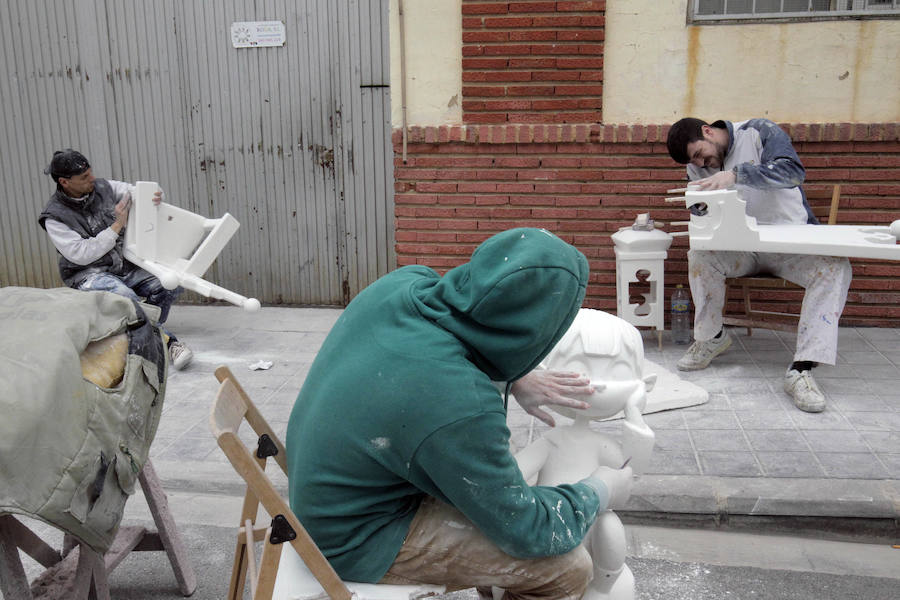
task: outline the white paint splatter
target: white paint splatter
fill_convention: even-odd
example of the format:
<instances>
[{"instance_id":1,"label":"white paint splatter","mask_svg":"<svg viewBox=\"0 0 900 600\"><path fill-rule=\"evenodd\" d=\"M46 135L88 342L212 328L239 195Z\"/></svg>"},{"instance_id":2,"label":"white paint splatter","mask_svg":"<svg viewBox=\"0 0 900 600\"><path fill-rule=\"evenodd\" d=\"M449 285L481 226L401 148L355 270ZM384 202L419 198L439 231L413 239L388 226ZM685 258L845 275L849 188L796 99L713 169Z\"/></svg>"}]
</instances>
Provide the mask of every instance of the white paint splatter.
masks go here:
<instances>
[{"instance_id":1,"label":"white paint splatter","mask_svg":"<svg viewBox=\"0 0 900 600\"><path fill-rule=\"evenodd\" d=\"M389 438L383 437L377 437L370 440L372 446L379 450L384 450L390 448L391 442Z\"/></svg>"}]
</instances>

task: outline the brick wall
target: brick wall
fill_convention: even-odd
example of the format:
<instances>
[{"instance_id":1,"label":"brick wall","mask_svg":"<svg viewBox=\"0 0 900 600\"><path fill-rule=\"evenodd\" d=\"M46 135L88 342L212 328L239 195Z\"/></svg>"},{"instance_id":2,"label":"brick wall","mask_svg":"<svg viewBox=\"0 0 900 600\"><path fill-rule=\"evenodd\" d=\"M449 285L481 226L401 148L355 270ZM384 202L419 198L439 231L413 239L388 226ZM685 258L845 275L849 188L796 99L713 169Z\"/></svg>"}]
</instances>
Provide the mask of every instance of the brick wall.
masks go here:
<instances>
[{"instance_id":1,"label":"brick wall","mask_svg":"<svg viewBox=\"0 0 900 600\"><path fill-rule=\"evenodd\" d=\"M589 123L601 121L605 1L561 1L523 0L508 2L481 0L462 0L462 103L464 123Z\"/></svg>"},{"instance_id":2,"label":"brick wall","mask_svg":"<svg viewBox=\"0 0 900 600\"><path fill-rule=\"evenodd\" d=\"M519 226L545 227L580 249L589 259L592 268L585 306L615 312L615 260L610 234L631 223L638 212L649 212L655 220L667 223L687 219L686 210L665 202L666 190L683 185L684 168L673 163L665 151L666 126L616 125L544 125L519 124L410 128L406 164L400 157L400 131L394 133L397 264L425 264L442 272L465 261L479 243L496 232ZM817 198L829 197L832 184L842 184L839 222L885 224L900 218L900 123L865 125L837 124L785 124L807 169L807 190ZM853 260L854 278L842 324L900 327L900 262ZM675 240L666 263L667 298L676 283L686 283L686 237ZM799 307L799 292L769 292L760 308L771 308L788 303ZM728 310L736 309L736 299L731 301Z\"/></svg>"}]
</instances>

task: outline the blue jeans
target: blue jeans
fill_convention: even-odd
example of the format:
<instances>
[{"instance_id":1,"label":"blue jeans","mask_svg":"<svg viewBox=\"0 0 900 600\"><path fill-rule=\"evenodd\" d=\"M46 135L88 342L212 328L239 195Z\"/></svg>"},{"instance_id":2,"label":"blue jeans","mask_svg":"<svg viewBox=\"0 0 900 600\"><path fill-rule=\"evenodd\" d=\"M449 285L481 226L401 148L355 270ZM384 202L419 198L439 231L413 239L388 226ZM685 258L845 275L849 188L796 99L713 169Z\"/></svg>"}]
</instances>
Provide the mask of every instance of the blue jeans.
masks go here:
<instances>
[{"instance_id":1,"label":"blue jeans","mask_svg":"<svg viewBox=\"0 0 900 600\"><path fill-rule=\"evenodd\" d=\"M121 277L105 272L92 273L78 285L78 289L85 291L108 291L138 301L144 301L161 309L159 324L162 325L167 319L171 306L184 290L181 286L169 291L164 288L158 278L146 271L136 266L130 265L130 270Z\"/></svg>"}]
</instances>

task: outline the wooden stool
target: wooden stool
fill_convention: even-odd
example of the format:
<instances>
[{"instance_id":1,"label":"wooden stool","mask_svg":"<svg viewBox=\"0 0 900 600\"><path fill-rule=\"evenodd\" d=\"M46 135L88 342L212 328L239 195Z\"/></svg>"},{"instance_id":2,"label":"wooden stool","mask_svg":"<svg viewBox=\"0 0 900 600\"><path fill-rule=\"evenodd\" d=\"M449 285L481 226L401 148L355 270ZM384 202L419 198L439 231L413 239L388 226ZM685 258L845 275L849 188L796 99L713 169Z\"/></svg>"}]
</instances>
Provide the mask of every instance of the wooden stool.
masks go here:
<instances>
[{"instance_id":1,"label":"wooden stool","mask_svg":"<svg viewBox=\"0 0 900 600\"><path fill-rule=\"evenodd\" d=\"M147 460L139 476L139 481L158 531L151 531L139 526L121 527L108 552L101 555L71 535L65 534L62 552L55 550L12 515L0 515L0 589L5 600L35 600L39 598L85 600L110 600L108 575L132 551L166 551L181 593L189 597L196 588L196 577L187 556L186 550L168 507L166 497L151 462ZM47 569L29 586L19 555L19 548Z\"/></svg>"}]
</instances>

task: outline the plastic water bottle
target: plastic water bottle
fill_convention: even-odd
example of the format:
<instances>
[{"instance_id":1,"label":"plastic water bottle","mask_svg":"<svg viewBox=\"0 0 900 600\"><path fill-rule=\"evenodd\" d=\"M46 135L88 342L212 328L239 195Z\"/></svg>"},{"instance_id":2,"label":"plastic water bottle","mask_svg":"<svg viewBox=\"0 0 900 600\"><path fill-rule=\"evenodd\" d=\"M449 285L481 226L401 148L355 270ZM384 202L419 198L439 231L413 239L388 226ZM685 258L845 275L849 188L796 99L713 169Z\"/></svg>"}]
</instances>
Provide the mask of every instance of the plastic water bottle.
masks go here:
<instances>
[{"instance_id":1,"label":"plastic water bottle","mask_svg":"<svg viewBox=\"0 0 900 600\"><path fill-rule=\"evenodd\" d=\"M673 342L677 344L685 344L690 343L692 335L691 308L691 300L689 291L684 288L682 284L678 284L671 297L671 333Z\"/></svg>"}]
</instances>

